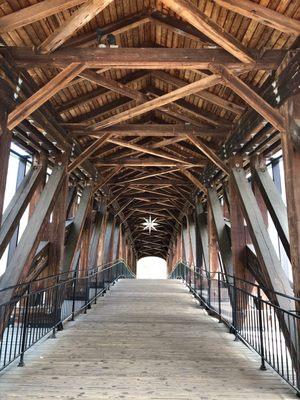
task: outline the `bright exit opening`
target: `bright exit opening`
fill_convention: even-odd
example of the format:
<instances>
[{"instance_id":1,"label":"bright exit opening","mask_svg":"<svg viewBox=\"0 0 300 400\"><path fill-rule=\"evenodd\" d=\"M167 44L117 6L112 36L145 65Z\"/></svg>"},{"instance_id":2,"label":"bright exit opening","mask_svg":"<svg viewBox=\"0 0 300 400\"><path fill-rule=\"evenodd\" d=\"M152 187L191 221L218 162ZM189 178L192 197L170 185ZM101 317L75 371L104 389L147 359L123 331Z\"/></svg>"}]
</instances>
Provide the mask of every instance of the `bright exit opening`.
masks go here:
<instances>
[{"instance_id":1,"label":"bright exit opening","mask_svg":"<svg viewBox=\"0 0 300 400\"><path fill-rule=\"evenodd\" d=\"M167 279L167 264L165 260L159 257L144 257L140 259L139 259L137 263L137 269L136 278L139 279Z\"/></svg>"}]
</instances>

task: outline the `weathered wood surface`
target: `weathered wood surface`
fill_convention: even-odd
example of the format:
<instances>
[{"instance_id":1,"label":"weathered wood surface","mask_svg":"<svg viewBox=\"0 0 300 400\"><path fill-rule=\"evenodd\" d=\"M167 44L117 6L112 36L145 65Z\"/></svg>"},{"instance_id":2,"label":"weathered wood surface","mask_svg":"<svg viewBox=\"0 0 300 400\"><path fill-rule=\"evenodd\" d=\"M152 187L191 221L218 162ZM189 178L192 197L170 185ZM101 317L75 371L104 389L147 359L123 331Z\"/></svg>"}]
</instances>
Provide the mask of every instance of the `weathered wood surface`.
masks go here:
<instances>
[{"instance_id":1,"label":"weathered wood surface","mask_svg":"<svg viewBox=\"0 0 300 400\"><path fill-rule=\"evenodd\" d=\"M73 323L69 323L64 331L59 333L56 340L49 339L35 347L26 355L26 367L17 369L14 364L0 376L1 400L20 399L24 400L47 399L173 399L189 400L238 399L294 399L294 393L270 370L263 372L259 370L259 358L239 342L235 342L224 326L201 310L183 285L177 281L133 280L120 282L85 315L80 317Z\"/></svg>"}]
</instances>

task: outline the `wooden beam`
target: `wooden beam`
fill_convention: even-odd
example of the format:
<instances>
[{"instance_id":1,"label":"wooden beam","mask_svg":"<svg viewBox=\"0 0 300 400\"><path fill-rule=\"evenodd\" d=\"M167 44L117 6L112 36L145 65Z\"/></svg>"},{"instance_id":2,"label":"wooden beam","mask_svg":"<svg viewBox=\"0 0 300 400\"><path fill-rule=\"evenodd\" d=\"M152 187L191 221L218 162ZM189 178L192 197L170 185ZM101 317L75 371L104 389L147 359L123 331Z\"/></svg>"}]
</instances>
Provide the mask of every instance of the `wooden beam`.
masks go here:
<instances>
[{"instance_id":1,"label":"wooden beam","mask_svg":"<svg viewBox=\"0 0 300 400\"><path fill-rule=\"evenodd\" d=\"M277 256L263 220L262 216L253 193L251 190L244 171L242 168L232 168L230 177L238 196L240 205L250 233L251 237L262 271L265 281L261 284L275 291L285 294L289 296L294 296L288 279ZM281 296L277 296L277 301L280 306L285 309L293 309L294 306L291 300Z\"/></svg>"},{"instance_id":2,"label":"wooden beam","mask_svg":"<svg viewBox=\"0 0 300 400\"><path fill-rule=\"evenodd\" d=\"M134 167L178 167L176 168L182 167L182 164L175 162L170 161L160 160L156 158L151 158L133 159L127 158L129 159L111 160L103 160L95 161L95 167L107 166L111 166ZM191 163L186 163L185 167L189 166L190 167L202 167L206 165L206 163L199 163L195 164Z\"/></svg>"},{"instance_id":3,"label":"wooden beam","mask_svg":"<svg viewBox=\"0 0 300 400\"><path fill-rule=\"evenodd\" d=\"M2 216L4 208L4 201L7 179L9 160L10 154L10 150L12 138L12 134L7 125L8 121L8 114L9 110L8 105L9 98L12 94L10 88L6 82L0 79L0 135L0 193L0 225L1 227Z\"/></svg>"},{"instance_id":4,"label":"wooden beam","mask_svg":"<svg viewBox=\"0 0 300 400\"><path fill-rule=\"evenodd\" d=\"M52 52L62 45L66 40L70 37L79 29L85 25L111 3L114 0L88 0L77 10L73 13L69 19L68 19L49 36L47 38L38 48L39 52L43 53L47 53Z\"/></svg>"},{"instance_id":5,"label":"wooden beam","mask_svg":"<svg viewBox=\"0 0 300 400\"><path fill-rule=\"evenodd\" d=\"M61 267L61 272L65 273L70 271L74 265L73 264L80 240L84 225L87 215L92 197L92 186L88 185L83 191L79 205L72 225L66 243L64 261Z\"/></svg>"},{"instance_id":6,"label":"wooden beam","mask_svg":"<svg viewBox=\"0 0 300 400\"><path fill-rule=\"evenodd\" d=\"M122 166L117 166L110 172L105 176L98 182L95 183L94 192L95 192L100 189L108 183L112 178L114 176L122 169Z\"/></svg>"},{"instance_id":7,"label":"wooden beam","mask_svg":"<svg viewBox=\"0 0 300 400\"><path fill-rule=\"evenodd\" d=\"M229 111L235 114L240 115L244 112L244 107L233 102L225 99L219 96L214 94L209 91L204 90L194 94L194 96L212 103ZM163 71L153 71L151 75L158 79L173 85L176 87L181 87L187 84L185 81L178 78Z\"/></svg>"},{"instance_id":8,"label":"wooden beam","mask_svg":"<svg viewBox=\"0 0 300 400\"><path fill-rule=\"evenodd\" d=\"M198 7L188 0L163 0L163 3L178 15L187 21L201 32L205 32L205 35L212 39L213 41L233 55L238 59L245 63L249 63L254 61L248 50L231 35L219 26L202 12L200 11Z\"/></svg>"},{"instance_id":9,"label":"wooden beam","mask_svg":"<svg viewBox=\"0 0 300 400\"><path fill-rule=\"evenodd\" d=\"M33 166L28 172L20 184L15 194L6 209L4 213L0 231L0 259L4 252L6 247L10 240L31 198L44 173L42 166Z\"/></svg>"},{"instance_id":10,"label":"wooden beam","mask_svg":"<svg viewBox=\"0 0 300 400\"><path fill-rule=\"evenodd\" d=\"M0 19L0 34L12 31L33 23L45 18L63 11L67 9L75 7L85 2L86 0L45 0L40 2L3 16Z\"/></svg>"},{"instance_id":11,"label":"wooden beam","mask_svg":"<svg viewBox=\"0 0 300 400\"><path fill-rule=\"evenodd\" d=\"M245 226L243 213L240 205L239 198L236 191L230 175L229 180L229 196L224 186L223 190L224 197L224 203L228 201L227 207L229 207L230 219L230 226L231 246L232 252L233 274L237 278L246 280L250 279L246 269L248 264L246 258L247 232L247 227ZM243 159L239 156L234 156L230 161L230 167L243 167ZM225 196L228 199L225 201Z\"/></svg>"},{"instance_id":12,"label":"wooden beam","mask_svg":"<svg viewBox=\"0 0 300 400\"><path fill-rule=\"evenodd\" d=\"M121 83L108 78L102 77L90 70L87 70L81 73L81 76L92 82L103 86L123 96L125 96L135 100L139 103L144 103L148 101L153 97L163 96L165 93L153 88L149 88L147 95L143 94L136 90L132 89ZM185 102L182 100L175 103L159 107L160 110L169 115L174 116L180 119L186 119L186 114L189 113L193 115L189 117L195 125L198 121L193 119L198 118L203 119L204 121L214 125L220 125L229 129L232 124L218 117L214 114L208 111L200 109L192 104ZM187 85L180 85L181 88Z\"/></svg>"},{"instance_id":13,"label":"wooden beam","mask_svg":"<svg viewBox=\"0 0 300 400\"><path fill-rule=\"evenodd\" d=\"M59 91L69 82L75 77L85 68L84 64L72 63L57 75L30 97L22 103L17 106L14 111L11 112L8 117L8 128L11 130L15 128L19 123L25 119Z\"/></svg>"},{"instance_id":14,"label":"wooden beam","mask_svg":"<svg viewBox=\"0 0 300 400\"><path fill-rule=\"evenodd\" d=\"M202 191L202 192L207 193L207 189L206 188L199 180L199 179L194 176L191 172L187 170L182 168L181 171L181 173L187 177L196 187Z\"/></svg>"},{"instance_id":15,"label":"wooden beam","mask_svg":"<svg viewBox=\"0 0 300 400\"><path fill-rule=\"evenodd\" d=\"M151 18L151 21L157 25L167 29L175 34L180 35L184 37L201 43L202 44L206 44L212 45L213 41L209 39L206 35L198 30L193 26L189 24L185 21L183 21L173 16L165 14L156 10L150 14Z\"/></svg>"},{"instance_id":16,"label":"wooden beam","mask_svg":"<svg viewBox=\"0 0 300 400\"><path fill-rule=\"evenodd\" d=\"M264 201L271 216L283 246L289 258L290 258L290 246L289 239L288 222L287 209L282 199L281 194L277 190L275 185L266 167L264 168L252 168L251 171L252 176L256 182L263 197Z\"/></svg>"},{"instance_id":17,"label":"wooden beam","mask_svg":"<svg viewBox=\"0 0 300 400\"><path fill-rule=\"evenodd\" d=\"M233 274L233 266L231 246L231 242L227 232L222 210L217 191L215 188L208 188L208 199L210 206L213 221L217 235L218 245L225 273L232 276Z\"/></svg>"},{"instance_id":18,"label":"wooden beam","mask_svg":"<svg viewBox=\"0 0 300 400\"><path fill-rule=\"evenodd\" d=\"M107 140L112 136L112 133L105 133L101 138L96 141L82 152L82 153L69 164L68 168L68 172L70 173L77 168L86 160L97 150L103 145L104 145Z\"/></svg>"},{"instance_id":19,"label":"wooden beam","mask_svg":"<svg viewBox=\"0 0 300 400\"><path fill-rule=\"evenodd\" d=\"M121 125L112 126L106 129L95 131L91 133L80 131L71 132L76 136L84 136L88 134L93 137L100 137L107 132L112 133L116 136L139 136L144 137L148 136L161 138L165 136L170 137L181 137L185 138L185 135L190 133L196 136L204 137L221 138L227 137L229 133L228 129L224 129L223 127L219 127L203 126L202 128L186 124L119 124Z\"/></svg>"},{"instance_id":20,"label":"wooden beam","mask_svg":"<svg viewBox=\"0 0 300 400\"><path fill-rule=\"evenodd\" d=\"M173 156L165 152L157 150L144 146L137 145L132 143L114 139L108 139L109 142L115 144L119 146L126 147L137 151L142 153L149 154L162 158L167 159L181 163L186 164L186 161L179 158Z\"/></svg>"},{"instance_id":21,"label":"wooden beam","mask_svg":"<svg viewBox=\"0 0 300 400\"><path fill-rule=\"evenodd\" d=\"M100 80L100 74L90 70L88 71L94 73L92 82L95 83L101 87L72 99L64 103L58 108L58 112L62 114L75 108L81 105L92 102L94 100L107 96L110 91L110 89L105 88L105 82L111 82L111 81L125 85L130 85L143 79L147 79L149 73L142 70L135 71L126 75L120 79L115 81L111 80ZM80 81L85 81L85 78L78 78L82 80ZM96 74L98 79L94 79Z\"/></svg>"},{"instance_id":22,"label":"wooden beam","mask_svg":"<svg viewBox=\"0 0 300 400\"><path fill-rule=\"evenodd\" d=\"M197 199L196 210L196 228L199 234L199 237L201 244L202 255L205 269L208 271L210 270L209 263L208 239L207 215L204 211L203 206ZM200 250L197 245L197 250L199 251ZM201 268L201 265L197 267Z\"/></svg>"},{"instance_id":23,"label":"wooden beam","mask_svg":"<svg viewBox=\"0 0 300 400\"><path fill-rule=\"evenodd\" d=\"M290 246L291 260L293 279L294 294L296 297L300 296L300 190L300 144L299 140L300 134L299 129L300 111L300 97L299 93L290 97L282 107L282 111L286 119L285 131L281 133L281 140L283 156L285 183L287 206Z\"/></svg>"},{"instance_id":24,"label":"wooden beam","mask_svg":"<svg viewBox=\"0 0 300 400\"><path fill-rule=\"evenodd\" d=\"M94 48L90 49L80 48L66 48L57 50L54 54L38 54L28 47L4 47L0 49L0 54L5 54L8 50L18 67L26 68L41 67L53 67L64 68L73 62L85 63L87 68L101 68L108 67L112 68L139 69L197 69L206 70L213 66L224 65L231 70L243 70L246 72L253 69L272 70L277 69L286 53L286 50L266 50L262 56L259 50L251 50L252 57L256 60L250 64L246 65L222 49L197 49L175 48L139 48L138 52L133 48Z\"/></svg>"},{"instance_id":25,"label":"wooden beam","mask_svg":"<svg viewBox=\"0 0 300 400\"><path fill-rule=\"evenodd\" d=\"M100 27L104 39L108 34L119 35L132 29L134 29L151 21L151 18L148 10L143 10L135 14L126 16L105 25ZM97 44L97 33L94 29L93 31L85 33L81 35L77 35L69 39L62 47L89 47Z\"/></svg>"},{"instance_id":26,"label":"wooden beam","mask_svg":"<svg viewBox=\"0 0 300 400\"><path fill-rule=\"evenodd\" d=\"M212 150L204 143L197 137L191 134L188 134L187 137L189 141L193 144L204 154L219 168L227 175L229 174L229 170L225 163L217 156L213 150Z\"/></svg>"},{"instance_id":27,"label":"wooden beam","mask_svg":"<svg viewBox=\"0 0 300 400\"><path fill-rule=\"evenodd\" d=\"M39 243L41 239L42 229L46 220L48 220L57 196L60 190L66 174L66 170L64 166L59 167L55 167L43 191L32 215L19 242L15 252L10 261L1 279L1 288L4 288L15 285L21 280L26 278L31 264L36 252ZM13 292L13 289L5 291L2 295L0 303L3 303L9 300Z\"/></svg>"},{"instance_id":28,"label":"wooden beam","mask_svg":"<svg viewBox=\"0 0 300 400\"><path fill-rule=\"evenodd\" d=\"M187 85L183 88L177 89L160 97L139 105L131 109L122 112L103 121L97 123L88 128L87 131L92 131L100 129L103 129L116 124L145 113L175 101L181 98L189 95L201 90L214 86L218 83L220 83L220 79L218 75L212 75Z\"/></svg>"},{"instance_id":29,"label":"wooden beam","mask_svg":"<svg viewBox=\"0 0 300 400\"><path fill-rule=\"evenodd\" d=\"M299 21L296 20L284 15L281 13L263 6L257 3L247 0L215 0L215 3L227 9L254 20L273 29L276 29L282 32L297 36L300 35L300 26Z\"/></svg>"},{"instance_id":30,"label":"wooden beam","mask_svg":"<svg viewBox=\"0 0 300 400\"><path fill-rule=\"evenodd\" d=\"M252 89L238 77L234 76L234 74L225 67L220 65L216 67L211 68L214 72L221 74L225 81L225 84L228 86L237 94L248 104L254 109L269 122L279 131L284 131L284 119L280 112L271 106L261 97Z\"/></svg>"}]
</instances>

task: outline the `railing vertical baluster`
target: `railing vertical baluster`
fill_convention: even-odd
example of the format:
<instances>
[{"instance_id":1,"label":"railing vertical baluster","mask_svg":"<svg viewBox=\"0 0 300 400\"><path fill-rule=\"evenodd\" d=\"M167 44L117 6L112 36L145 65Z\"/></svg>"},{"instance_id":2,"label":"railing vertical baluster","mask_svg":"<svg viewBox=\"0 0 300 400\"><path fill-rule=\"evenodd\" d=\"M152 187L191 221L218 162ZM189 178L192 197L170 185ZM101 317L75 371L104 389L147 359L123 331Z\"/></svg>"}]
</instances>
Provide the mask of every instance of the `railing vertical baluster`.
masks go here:
<instances>
[{"instance_id":1,"label":"railing vertical baluster","mask_svg":"<svg viewBox=\"0 0 300 400\"><path fill-rule=\"evenodd\" d=\"M73 282L73 286L72 301L72 315L71 320L74 321L75 313L75 308L76 296L77 280L78 274L77 269L74 274Z\"/></svg>"},{"instance_id":2,"label":"railing vertical baluster","mask_svg":"<svg viewBox=\"0 0 300 400\"><path fill-rule=\"evenodd\" d=\"M98 287L98 269L95 275L95 297L94 304L98 303L97 302L97 297L98 289L97 291Z\"/></svg>"},{"instance_id":3,"label":"railing vertical baluster","mask_svg":"<svg viewBox=\"0 0 300 400\"><path fill-rule=\"evenodd\" d=\"M237 278L233 277L233 286L231 286L233 290L233 325L235 336L235 340L238 340L238 333L237 310L237 292L236 283L236 279ZM230 285L229 286L230 288Z\"/></svg>"},{"instance_id":4,"label":"railing vertical baluster","mask_svg":"<svg viewBox=\"0 0 300 400\"><path fill-rule=\"evenodd\" d=\"M217 273L218 279L218 310L219 318L219 322L222 322L221 311L221 285L220 276L220 272Z\"/></svg>"},{"instance_id":5,"label":"railing vertical baluster","mask_svg":"<svg viewBox=\"0 0 300 400\"><path fill-rule=\"evenodd\" d=\"M207 277L208 289L208 304L210 308L211 306L211 278L210 273L207 273Z\"/></svg>"},{"instance_id":6,"label":"railing vertical baluster","mask_svg":"<svg viewBox=\"0 0 300 400\"><path fill-rule=\"evenodd\" d=\"M262 370L266 370L265 362L264 349L263 332L262 313L262 302L261 291L259 287L257 287L258 308L259 319L259 323L260 341L261 364L260 369Z\"/></svg>"},{"instance_id":7,"label":"railing vertical baluster","mask_svg":"<svg viewBox=\"0 0 300 400\"><path fill-rule=\"evenodd\" d=\"M19 367L23 367L25 365L24 360L24 355L26 348L27 339L28 327L29 304L30 289L31 285L29 284L27 288L25 296L26 296L25 307L25 311L23 323L22 339L21 346L20 360L18 365Z\"/></svg>"}]
</instances>

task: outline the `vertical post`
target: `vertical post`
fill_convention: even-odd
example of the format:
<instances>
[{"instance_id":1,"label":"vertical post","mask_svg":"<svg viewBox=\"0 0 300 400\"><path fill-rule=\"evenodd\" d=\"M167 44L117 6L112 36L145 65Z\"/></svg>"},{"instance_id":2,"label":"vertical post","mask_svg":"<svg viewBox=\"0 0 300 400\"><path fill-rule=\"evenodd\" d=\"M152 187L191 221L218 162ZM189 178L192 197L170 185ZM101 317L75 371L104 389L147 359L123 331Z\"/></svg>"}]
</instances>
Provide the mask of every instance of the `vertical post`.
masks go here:
<instances>
[{"instance_id":1,"label":"vertical post","mask_svg":"<svg viewBox=\"0 0 300 400\"><path fill-rule=\"evenodd\" d=\"M219 271L217 275L218 277L218 310L219 318L219 322L222 322L222 318L221 316L222 312L221 307L221 286L220 273Z\"/></svg>"},{"instance_id":2,"label":"vertical post","mask_svg":"<svg viewBox=\"0 0 300 400\"><path fill-rule=\"evenodd\" d=\"M27 157L20 157L19 159L17 176L16 189L16 191L24 178L26 173ZM7 260L7 265L8 265L16 248L18 243L19 231L19 224L18 224L13 234L9 244Z\"/></svg>"},{"instance_id":3,"label":"vertical post","mask_svg":"<svg viewBox=\"0 0 300 400\"><path fill-rule=\"evenodd\" d=\"M57 276L55 286L55 296L53 313L54 317L53 329L52 333L52 337L53 339L56 338L56 329L58 317L58 307L59 301L58 297L59 291L59 276Z\"/></svg>"},{"instance_id":4,"label":"vertical post","mask_svg":"<svg viewBox=\"0 0 300 400\"><path fill-rule=\"evenodd\" d=\"M210 202L208 202L208 213L207 217L208 223L208 233L209 255L209 262L208 271L215 273L216 272L220 269L219 266L218 248L217 243L217 235L215 226L213 220L212 210L211 207Z\"/></svg>"},{"instance_id":5,"label":"vertical post","mask_svg":"<svg viewBox=\"0 0 300 400\"><path fill-rule=\"evenodd\" d=\"M299 172L300 168L300 145L299 141L300 133L299 123L300 113L300 93L298 93L293 96L291 96L281 108L286 120L286 131L281 133L281 138L283 157L286 194L289 229L290 245L291 260L293 276L294 294L296 297L300 297L300 189L300 176Z\"/></svg>"},{"instance_id":6,"label":"vertical post","mask_svg":"<svg viewBox=\"0 0 300 400\"><path fill-rule=\"evenodd\" d=\"M233 287L232 285L233 293L233 324L235 336L235 341L238 340L238 331L237 312L237 291L236 282L236 278L234 275L233 282Z\"/></svg>"},{"instance_id":7,"label":"vertical post","mask_svg":"<svg viewBox=\"0 0 300 400\"><path fill-rule=\"evenodd\" d=\"M262 370L266 370L265 361L264 350L263 331L262 312L262 300L260 287L258 285L257 290L258 307L259 321L259 326L260 342L260 346L261 364L260 369Z\"/></svg>"},{"instance_id":8,"label":"vertical post","mask_svg":"<svg viewBox=\"0 0 300 400\"><path fill-rule=\"evenodd\" d=\"M12 134L7 127L7 123L8 115L14 106L13 103L13 92L7 82L0 78L0 172L1 170L0 179L0 227L2 222L2 217L4 205L4 200L7 177L9 159Z\"/></svg>"},{"instance_id":9,"label":"vertical post","mask_svg":"<svg viewBox=\"0 0 300 400\"><path fill-rule=\"evenodd\" d=\"M208 304L210 308L211 306L211 273L209 272L205 273L207 274L208 290Z\"/></svg>"},{"instance_id":10,"label":"vertical post","mask_svg":"<svg viewBox=\"0 0 300 400\"><path fill-rule=\"evenodd\" d=\"M29 307L30 299L29 300L30 293L30 289L31 285L29 284L26 291L25 298L26 298L25 303L25 308L23 325L22 338L21 348L20 359L18 366L21 367L25 366L24 359L24 354L26 350L27 339L28 327Z\"/></svg>"},{"instance_id":11,"label":"vertical post","mask_svg":"<svg viewBox=\"0 0 300 400\"><path fill-rule=\"evenodd\" d=\"M94 304L98 303L97 302L98 286L98 268L97 271L95 275L95 297Z\"/></svg>"},{"instance_id":12,"label":"vertical post","mask_svg":"<svg viewBox=\"0 0 300 400\"><path fill-rule=\"evenodd\" d=\"M78 272L79 271L75 270L73 281L73 285L72 302L72 314L71 321L74 321L75 314L75 310L76 294L77 282L78 276Z\"/></svg>"}]
</instances>

